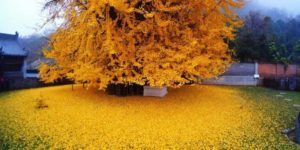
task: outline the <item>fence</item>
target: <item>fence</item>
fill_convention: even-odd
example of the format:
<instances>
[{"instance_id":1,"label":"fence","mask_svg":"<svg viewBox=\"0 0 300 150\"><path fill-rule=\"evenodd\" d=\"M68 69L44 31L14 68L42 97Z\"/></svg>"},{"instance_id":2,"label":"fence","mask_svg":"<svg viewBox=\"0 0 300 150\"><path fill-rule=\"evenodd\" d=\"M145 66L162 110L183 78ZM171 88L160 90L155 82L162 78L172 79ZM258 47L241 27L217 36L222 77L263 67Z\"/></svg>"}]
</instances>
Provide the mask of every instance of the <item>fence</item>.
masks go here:
<instances>
[{"instance_id":1,"label":"fence","mask_svg":"<svg viewBox=\"0 0 300 150\"><path fill-rule=\"evenodd\" d=\"M260 64L259 65L259 72L262 86L268 87L281 90L292 90L290 91L300 90L300 70L299 66L291 64L286 66L281 64L268 64L262 63Z\"/></svg>"}]
</instances>

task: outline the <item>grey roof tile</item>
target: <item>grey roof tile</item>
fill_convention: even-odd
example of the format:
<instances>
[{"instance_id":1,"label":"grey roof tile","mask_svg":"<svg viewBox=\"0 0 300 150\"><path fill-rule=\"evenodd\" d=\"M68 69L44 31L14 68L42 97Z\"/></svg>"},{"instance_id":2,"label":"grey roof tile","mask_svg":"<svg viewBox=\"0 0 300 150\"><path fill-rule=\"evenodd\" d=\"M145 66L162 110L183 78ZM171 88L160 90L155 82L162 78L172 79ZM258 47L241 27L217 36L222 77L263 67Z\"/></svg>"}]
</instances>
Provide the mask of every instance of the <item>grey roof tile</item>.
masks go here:
<instances>
[{"instance_id":1,"label":"grey roof tile","mask_svg":"<svg viewBox=\"0 0 300 150\"><path fill-rule=\"evenodd\" d=\"M19 56L27 56L27 52L24 50L22 48L18 41L18 35L13 35L0 33L0 51L1 49L4 55Z\"/></svg>"}]
</instances>

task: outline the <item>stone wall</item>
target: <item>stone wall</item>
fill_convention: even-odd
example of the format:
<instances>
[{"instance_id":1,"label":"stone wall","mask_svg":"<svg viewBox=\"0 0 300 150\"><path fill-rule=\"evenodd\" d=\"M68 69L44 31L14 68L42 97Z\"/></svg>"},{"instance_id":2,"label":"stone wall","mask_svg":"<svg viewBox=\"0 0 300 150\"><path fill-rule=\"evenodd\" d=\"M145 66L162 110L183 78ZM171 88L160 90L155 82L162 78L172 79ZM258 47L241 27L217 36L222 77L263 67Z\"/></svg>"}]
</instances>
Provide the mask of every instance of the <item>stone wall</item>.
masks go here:
<instances>
[{"instance_id":1,"label":"stone wall","mask_svg":"<svg viewBox=\"0 0 300 150\"><path fill-rule=\"evenodd\" d=\"M221 76L215 79L212 79L206 80L201 84L218 85L231 85L250 86L255 86L259 84L259 79L256 79L254 75L256 74L257 66L255 63L242 63L238 64L235 64L231 65L225 73Z\"/></svg>"},{"instance_id":2,"label":"stone wall","mask_svg":"<svg viewBox=\"0 0 300 150\"><path fill-rule=\"evenodd\" d=\"M232 64L228 69L223 75L224 76L253 76L255 73L255 63L242 63L238 64Z\"/></svg>"},{"instance_id":3,"label":"stone wall","mask_svg":"<svg viewBox=\"0 0 300 150\"><path fill-rule=\"evenodd\" d=\"M14 79L9 79L9 89L13 90L16 89L22 89L31 88L38 87L42 87L43 85L40 81L39 83L39 79L33 78L25 78L27 79L20 78L16 78Z\"/></svg>"},{"instance_id":4,"label":"stone wall","mask_svg":"<svg viewBox=\"0 0 300 150\"><path fill-rule=\"evenodd\" d=\"M216 79L212 79L204 81L203 84L214 85L228 85L245 86L255 86L259 85L259 79L255 79L254 76L220 76L220 77Z\"/></svg>"}]
</instances>

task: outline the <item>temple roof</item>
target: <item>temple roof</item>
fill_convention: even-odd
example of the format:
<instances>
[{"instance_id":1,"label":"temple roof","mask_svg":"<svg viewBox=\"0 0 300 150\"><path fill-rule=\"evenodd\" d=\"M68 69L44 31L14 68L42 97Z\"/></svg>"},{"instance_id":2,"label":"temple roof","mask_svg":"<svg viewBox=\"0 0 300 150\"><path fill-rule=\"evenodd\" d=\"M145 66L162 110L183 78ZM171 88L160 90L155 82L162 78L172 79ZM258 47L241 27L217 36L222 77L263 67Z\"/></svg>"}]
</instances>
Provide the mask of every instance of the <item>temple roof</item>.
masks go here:
<instances>
[{"instance_id":1,"label":"temple roof","mask_svg":"<svg viewBox=\"0 0 300 150\"><path fill-rule=\"evenodd\" d=\"M17 56L27 56L27 52L22 48L18 41L18 34L17 31L15 35L10 34L0 33L0 50L4 55Z\"/></svg>"}]
</instances>

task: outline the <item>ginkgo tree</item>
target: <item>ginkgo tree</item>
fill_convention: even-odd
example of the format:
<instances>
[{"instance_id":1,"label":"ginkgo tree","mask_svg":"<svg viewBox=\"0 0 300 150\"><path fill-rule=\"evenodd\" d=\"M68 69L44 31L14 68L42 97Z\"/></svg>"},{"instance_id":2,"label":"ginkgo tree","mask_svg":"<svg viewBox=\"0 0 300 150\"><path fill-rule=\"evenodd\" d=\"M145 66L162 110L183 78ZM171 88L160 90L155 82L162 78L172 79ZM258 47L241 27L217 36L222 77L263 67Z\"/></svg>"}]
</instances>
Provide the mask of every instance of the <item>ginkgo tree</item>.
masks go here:
<instances>
[{"instance_id":1,"label":"ginkgo tree","mask_svg":"<svg viewBox=\"0 0 300 150\"><path fill-rule=\"evenodd\" d=\"M58 20L62 23L55 33L51 36L49 47L44 53L46 57L55 60L55 63L50 65L45 64L41 65L40 70L41 79L46 82L53 82L59 79L64 78L77 82L85 82L100 89L104 89L110 84L128 84L133 83L141 85L179 87L189 82L202 80L215 77L223 73L232 61L231 57L232 51L228 47L227 41L234 38L236 28L242 24L234 10L243 6L243 0L51 0L46 3L45 8L49 13L49 21L53 21Z\"/></svg>"}]
</instances>

